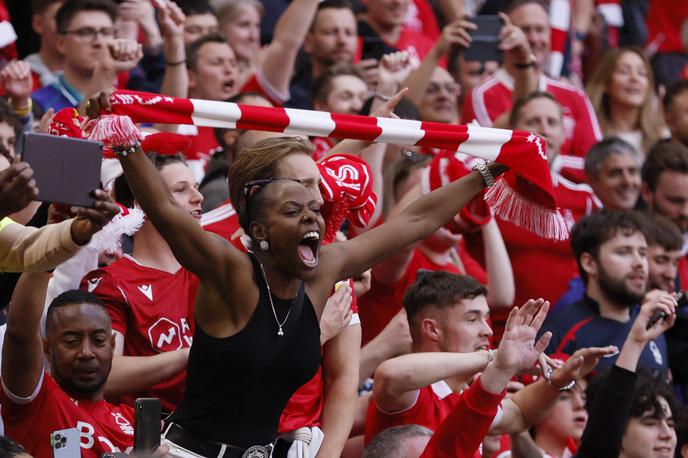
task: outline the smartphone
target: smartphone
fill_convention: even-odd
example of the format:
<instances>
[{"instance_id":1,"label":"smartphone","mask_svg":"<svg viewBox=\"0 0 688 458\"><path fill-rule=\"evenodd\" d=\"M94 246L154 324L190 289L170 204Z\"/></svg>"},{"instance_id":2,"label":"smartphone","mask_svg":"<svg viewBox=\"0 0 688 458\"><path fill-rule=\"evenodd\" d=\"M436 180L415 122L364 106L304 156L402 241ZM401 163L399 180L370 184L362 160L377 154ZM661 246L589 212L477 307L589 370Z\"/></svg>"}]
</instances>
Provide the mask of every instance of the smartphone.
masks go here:
<instances>
[{"instance_id":1,"label":"smartphone","mask_svg":"<svg viewBox=\"0 0 688 458\"><path fill-rule=\"evenodd\" d=\"M479 61L483 62L490 61L494 61L501 62L502 54L498 47L499 43L499 36L502 26L502 21L500 17L496 15L479 15L469 19L469 21L475 24L477 28L469 32L471 36L472 40L470 47L464 50L464 59L467 61Z\"/></svg>"},{"instance_id":2,"label":"smartphone","mask_svg":"<svg viewBox=\"0 0 688 458\"><path fill-rule=\"evenodd\" d=\"M156 398L137 398L134 405L135 411L135 424L134 451L150 452L154 451L160 444L161 436L161 409L160 400Z\"/></svg>"},{"instance_id":3,"label":"smartphone","mask_svg":"<svg viewBox=\"0 0 688 458\"><path fill-rule=\"evenodd\" d=\"M91 195L94 190L100 188L100 179L102 159L102 144L94 141L43 134L35 133L26 133L23 140L22 157L33 169L35 182L39 191L37 200L45 202L58 203L82 207L92 208L95 204L95 198Z\"/></svg>"},{"instance_id":4,"label":"smartphone","mask_svg":"<svg viewBox=\"0 0 688 458\"><path fill-rule=\"evenodd\" d=\"M57 430L50 434L50 441L53 452L53 458L79 458L81 454L79 433L77 428L70 428L68 429Z\"/></svg>"}]
</instances>

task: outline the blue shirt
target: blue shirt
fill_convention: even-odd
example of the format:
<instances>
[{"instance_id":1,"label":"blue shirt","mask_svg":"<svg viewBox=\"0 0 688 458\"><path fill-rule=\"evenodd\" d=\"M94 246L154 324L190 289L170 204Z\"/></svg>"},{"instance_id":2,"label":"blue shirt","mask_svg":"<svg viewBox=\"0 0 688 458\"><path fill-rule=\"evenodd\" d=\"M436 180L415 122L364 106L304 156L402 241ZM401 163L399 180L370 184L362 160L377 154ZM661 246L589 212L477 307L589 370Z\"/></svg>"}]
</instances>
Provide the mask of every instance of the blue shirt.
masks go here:
<instances>
[{"instance_id":1,"label":"blue shirt","mask_svg":"<svg viewBox=\"0 0 688 458\"><path fill-rule=\"evenodd\" d=\"M33 103L40 106L43 113L52 107L56 112L64 108L75 107L82 101L83 95L67 82L62 73L57 77L57 81L50 85L42 88L36 91L32 94Z\"/></svg>"},{"instance_id":2,"label":"blue shirt","mask_svg":"<svg viewBox=\"0 0 688 458\"><path fill-rule=\"evenodd\" d=\"M599 313L599 304L586 294L583 299L567 306L552 316L548 316L540 333L550 331L553 335L546 352L548 354L559 352L571 355L580 348L614 345L621 349L639 312L640 306L634 304L630 310L630 318L626 323L602 317ZM666 374L668 366L668 356L665 338L663 335L649 342L643 350L638 364L655 374L659 373ZM617 356L601 359L596 369L608 367L615 363Z\"/></svg>"}]
</instances>

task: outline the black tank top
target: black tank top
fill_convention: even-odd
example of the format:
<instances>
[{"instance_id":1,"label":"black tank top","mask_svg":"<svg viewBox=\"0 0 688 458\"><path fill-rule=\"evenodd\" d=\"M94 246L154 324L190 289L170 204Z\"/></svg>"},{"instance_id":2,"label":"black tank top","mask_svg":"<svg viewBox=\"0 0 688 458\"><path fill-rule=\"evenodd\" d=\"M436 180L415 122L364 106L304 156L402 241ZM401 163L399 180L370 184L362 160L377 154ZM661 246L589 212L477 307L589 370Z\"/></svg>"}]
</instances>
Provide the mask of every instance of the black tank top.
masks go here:
<instances>
[{"instance_id":1,"label":"black tank top","mask_svg":"<svg viewBox=\"0 0 688 458\"><path fill-rule=\"evenodd\" d=\"M199 437L242 447L268 444L276 438L281 413L293 393L314 376L320 364L320 333L318 320L310 299L304 293L302 310L297 319L293 310L283 327L284 336L277 336L278 327L273 315L266 285L259 265L253 254L249 252L253 265L254 276L260 292L257 307L245 327L235 335L225 338L216 338L208 335L197 324L189 357L185 390L183 400L170 419L191 433ZM272 297L280 323L284 320L293 301ZM280 339L287 339L279 349L275 350Z\"/></svg>"}]
</instances>

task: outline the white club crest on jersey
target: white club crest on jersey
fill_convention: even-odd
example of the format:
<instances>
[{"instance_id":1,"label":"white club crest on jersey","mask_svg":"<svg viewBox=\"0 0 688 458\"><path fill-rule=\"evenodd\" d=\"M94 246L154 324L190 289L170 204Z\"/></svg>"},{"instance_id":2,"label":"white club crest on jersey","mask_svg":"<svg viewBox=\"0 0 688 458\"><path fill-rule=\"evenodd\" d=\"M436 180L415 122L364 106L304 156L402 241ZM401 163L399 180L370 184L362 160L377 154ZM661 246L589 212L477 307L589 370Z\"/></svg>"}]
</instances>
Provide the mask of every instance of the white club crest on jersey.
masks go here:
<instances>
[{"instance_id":1,"label":"white club crest on jersey","mask_svg":"<svg viewBox=\"0 0 688 458\"><path fill-rule=\"evenodd\" d=\"M93 278L88 280L88 286L87 284L88 292L90 293L94 291L98 286L98 285L102 279L102 277L97 277L99 278Z\"/></svg>"},{"instance_id":2,"label":"white club crest on jersey","mask_svg":"<svg viewBox=\"0 0 688 458\"><path fill-rule=\"evenodd\" d=\"M153 295L152 286L153 285L150 284L146 285L142 285L138 286L139 291L143 294L151 301L153 301Z\"/></svg>"}]
</instances>

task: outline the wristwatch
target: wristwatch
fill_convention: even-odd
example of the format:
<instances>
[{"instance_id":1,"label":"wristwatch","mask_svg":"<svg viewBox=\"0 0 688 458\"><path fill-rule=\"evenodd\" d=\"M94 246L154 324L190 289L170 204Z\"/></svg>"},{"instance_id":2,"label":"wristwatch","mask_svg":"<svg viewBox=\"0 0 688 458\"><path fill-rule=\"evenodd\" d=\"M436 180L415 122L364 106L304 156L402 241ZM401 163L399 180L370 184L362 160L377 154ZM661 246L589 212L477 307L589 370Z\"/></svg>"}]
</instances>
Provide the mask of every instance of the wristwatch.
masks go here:
<instances>
[{"instance_id":1,"label":"wristwatch","mask_svg":"<svg viewBox=\"0 0 688 458\"><path fill-rule=\"evenodd\" d=\"M537 62L537 58L536 57L532 52L528 57L526 62L520 63L516 63L514 64L515 68L520 69L526 69L535 66Z\"/></svg>"},{"instance_id":2,"label":"wristwatch","mask_svg":"<svg viewBox=\"0 0 688 458\"><path fill-rule=\"evenodd\" d=\"M495 183L494 177L484 161L480 161L475 164L472 168L472 170L479 172L484 181L487 188L492 187Z\"/></svg>"}]
</instances>

